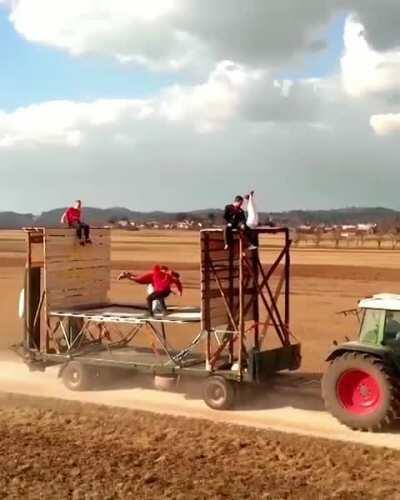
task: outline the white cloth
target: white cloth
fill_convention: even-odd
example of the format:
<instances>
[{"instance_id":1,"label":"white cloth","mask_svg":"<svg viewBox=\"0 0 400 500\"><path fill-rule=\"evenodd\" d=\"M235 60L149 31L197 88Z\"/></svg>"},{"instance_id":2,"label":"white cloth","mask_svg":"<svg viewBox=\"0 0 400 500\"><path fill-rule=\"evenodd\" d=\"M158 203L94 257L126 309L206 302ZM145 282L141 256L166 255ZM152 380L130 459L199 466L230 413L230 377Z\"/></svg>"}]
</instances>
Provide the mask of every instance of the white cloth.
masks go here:
<instances>
[{"instance_id":1,"label":"white cloth","mask_svg":"<svg viewBox=\"0 0 400 500\"><path fill-rule=\"evenodd\" d=\"M249 198L247 205L247 223L248 227L252 228L256 228L259 224L259 219L255 202L254 197L253 195L250 195Z\"/></svg>"},{"instance_id":2,"label":"white cloth","mask_svg":"<svg viewBox=\"0 0 400 500\"><path fill-rule=\"evenodd\" d=\"M20 319L23 319L25 315L25 289L23 288L20 292L19 298L18 313Z\"/></svg>"}]
</instances>

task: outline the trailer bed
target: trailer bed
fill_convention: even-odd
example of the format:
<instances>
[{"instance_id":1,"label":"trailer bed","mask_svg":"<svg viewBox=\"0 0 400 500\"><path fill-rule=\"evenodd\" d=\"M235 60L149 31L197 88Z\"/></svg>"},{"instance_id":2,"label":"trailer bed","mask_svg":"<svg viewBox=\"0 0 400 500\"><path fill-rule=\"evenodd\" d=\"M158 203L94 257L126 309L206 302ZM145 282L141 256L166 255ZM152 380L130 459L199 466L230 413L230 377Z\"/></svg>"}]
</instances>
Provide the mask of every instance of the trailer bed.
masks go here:
<instances>
[{"instance_id":1,"label":"trailer bed","mask_svg":"<svg viewBox=\"0 0 400 500\"><path fill-rule=\"evenodd\" d=\"M128 369L143 373L148 373L162 375L176 375L183 372L189 375L204 377L208 375L205 358L201 353L190 352L184 358L176 362L172 359L179 356L179 351L171 351L168 353L160 351L155 351L149 348L139 348L130 346L107 348L99 344L90 346L90 349L78 351L73 356L66 354L45 354L41 356L41 360L46 360L52 363L62 364L67 363L72 360L78 361L82 364L91 366L116 368L123 369Z\"/></svg>"},{"instance_id":2,"label":"trailer bed","mask_svg":"<svg viewBox=\"0 0 400 500\"><path fill-rule=\"evenodd\" d=\"M108 349L100 347L97 349L92 349L88 352L77 353L74 358L79 360L104 362L106 364L114 364L122 367L124 366L128 367L134 365L153 367L158 367L166 365L174 365L170 358L165 352L157 351L156 352L149 348L140 348L129 346L120 347ZM192 366L198 364L204 364L204 358L201 354L191 353L182 362L182 366ZM172 351L169 353L172 358L178 355L179 351Z\"/></svg>"}]
</instances>

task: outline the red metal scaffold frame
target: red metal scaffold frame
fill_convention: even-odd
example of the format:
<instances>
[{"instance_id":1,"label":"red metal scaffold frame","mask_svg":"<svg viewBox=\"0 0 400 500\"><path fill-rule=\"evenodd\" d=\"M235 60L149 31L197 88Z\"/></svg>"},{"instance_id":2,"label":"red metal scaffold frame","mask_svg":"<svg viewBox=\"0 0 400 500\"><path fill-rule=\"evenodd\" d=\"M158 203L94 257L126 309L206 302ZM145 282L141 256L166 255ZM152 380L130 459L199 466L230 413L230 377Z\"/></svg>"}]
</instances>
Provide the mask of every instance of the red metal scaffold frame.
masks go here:
<instances>
[{"instance_id":1,"label":"red metal scaffold frame","mask_svg":"<svg viewBox=\"0 0 400 500\"><path fill-rule=\"evenodd\" d=\"M220 230L202 230L202 313L203 329L207 331L206 363L209 370L218 370L226 366L237 366L240 380L249 370L249 345L253 352L260 353L268 329L272 326L283 349L291 347L290 314L289 302L290 298L290 248L291 242L288 228L277 228L263 227L254 230L254 237L262 234L283 236L283 245L279 253L272 263L265 267L261 262L258 250L248 250L248 244L244 235L239 231L234 234L234 241L229 251L224 251L223 235ZM272 281L276 276L278 269L281 273L274 287ZM216 301L220 302L216 312L212 305ZM220 328L224 319L228 325L226 329ZM279 301L283 294L283 312ZM216 284L216 290L212 290L211 283ZM218 339L218 332L223 335L222 339Z\"/></svg>"}]
</instances>

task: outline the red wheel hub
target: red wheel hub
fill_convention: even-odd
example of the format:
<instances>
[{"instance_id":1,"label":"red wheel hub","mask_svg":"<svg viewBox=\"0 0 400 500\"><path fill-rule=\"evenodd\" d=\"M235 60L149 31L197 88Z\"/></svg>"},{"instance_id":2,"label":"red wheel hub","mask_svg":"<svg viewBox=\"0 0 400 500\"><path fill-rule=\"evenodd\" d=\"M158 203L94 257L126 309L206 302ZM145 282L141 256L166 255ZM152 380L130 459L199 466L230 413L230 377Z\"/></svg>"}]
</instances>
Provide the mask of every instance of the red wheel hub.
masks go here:
<instances>
[{"instance_id":1,"label":"red wheel hub","mask_svg":"<svg viewBox=\"0 0 400 500\"><path fill-rule=\"evenodd\" d=\"M360 415L366 415L374 412L380 407L382 399L381 390L378 382L374 376L368 373L358 369L350 370L343 373L338 380L337 385L337 395L343 407L350 412Z\"/></svg>"}]
</instances>

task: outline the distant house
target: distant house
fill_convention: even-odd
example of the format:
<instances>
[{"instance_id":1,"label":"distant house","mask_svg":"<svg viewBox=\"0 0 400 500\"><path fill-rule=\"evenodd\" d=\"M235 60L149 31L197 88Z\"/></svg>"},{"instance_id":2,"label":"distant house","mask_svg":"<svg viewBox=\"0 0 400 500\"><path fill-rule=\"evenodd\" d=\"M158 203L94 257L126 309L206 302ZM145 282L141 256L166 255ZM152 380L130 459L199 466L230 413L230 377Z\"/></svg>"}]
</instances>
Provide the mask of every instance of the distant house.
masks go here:
<instances>
[{"instance_id":1,"label":"distant house","mask_svg":"<svg viewBox=\"0 0 400 500\"><path fill-rule=\"evenodd\" d=\"M377 226L376 224L369 223L367 224L357 224L357 232L362 232L366 234L370 234L374 232Z\"/></svg>"},{"instance_id":2,"label":"distant house","mask_svg":"<svg viewBox=\"0 0 400 500\"><path fill-rule=\"evenodd\" d=\"M351 232L355 232L357 230L357 226L355 225L342 225L341 227L342 231L350 233Z\"/></svg>"},{"instance_id":3,"label":"distant house","mask_svg":"<svg viewBox=\"0 0 400 500\"><path fill-rule=\"evenodd\" d=\"M309 234L313 233L314 228L310 225L301 225L297 227L297 231L300 233Z\"/></svg>"},{"instance_id":4,"label":"distant house","mask_svg":"<svg viewBox=\"0 0 400 500\"><path fill-rule=\"evenodd\" d=\"M127 220L118 220L116 223L117 226L123 228L127 228L129 225L129 221Z\"/></svg>"}]
</instances>

